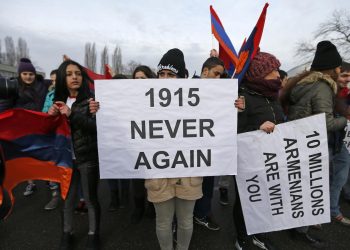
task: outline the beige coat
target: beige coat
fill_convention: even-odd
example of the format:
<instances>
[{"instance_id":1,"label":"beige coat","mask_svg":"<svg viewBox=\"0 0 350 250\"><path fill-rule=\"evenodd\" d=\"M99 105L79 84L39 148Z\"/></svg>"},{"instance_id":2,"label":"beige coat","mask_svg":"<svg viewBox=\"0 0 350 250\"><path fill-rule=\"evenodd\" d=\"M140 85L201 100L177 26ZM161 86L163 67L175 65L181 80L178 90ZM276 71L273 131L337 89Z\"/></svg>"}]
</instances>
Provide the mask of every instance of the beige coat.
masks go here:
<instances>
[{"instance_id":1,"label":"beige coat","mask_svg":"<svg viewBox=\"0 0 350 250\"><path fill-rule=\"evenodd\" d=\"M148 201L158 203L161 202L166 201L175 197L186 200L196 200L202 197L202 187L203 177L184 177L182 178L171 178L149 179L145 179L145 186L147 190L148 196Z\"/></svg>"}]
</instances>

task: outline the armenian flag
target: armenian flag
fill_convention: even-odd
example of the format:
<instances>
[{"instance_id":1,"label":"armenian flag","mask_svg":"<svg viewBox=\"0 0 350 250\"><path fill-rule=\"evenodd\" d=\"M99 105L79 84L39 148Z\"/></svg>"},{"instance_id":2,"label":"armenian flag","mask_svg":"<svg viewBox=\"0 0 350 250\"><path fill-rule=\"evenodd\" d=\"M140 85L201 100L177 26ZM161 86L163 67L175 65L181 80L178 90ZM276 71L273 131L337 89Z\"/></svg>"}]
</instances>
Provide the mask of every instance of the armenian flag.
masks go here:
<instances>
[{"instance_id":1,"label":"armenian flag","mask_svg":"<svg viewBox=\"0 0 350 250\"><path fill-rule=\"evenodd\" d=\"M210 6L211 20L211 24L212 32L214 36L217 40L219 44L219 57L224 63L226 69L229 75L232 76L239 61L238 58L237 54L234 47L223 26L218 16L212 6Z\"/></svg>"},{"instance_id":2,"label":"armenian flag","mask_svg":"<svg viewBox=\"0 0 350 250\"><path fill-rule=\"evenodd\" d=\"M251 33L249 37L243 44L240 50L239 55L239 61L236 67L235 78L237 78L239 83L240 83L249 67L251 61L254 57L258 50L264 27L266 17L267 9L269 5L270 4L266 3L261 13L256 25Z\"/></svg>"},{"instance_id":3,"label":"armenian flag","mask_svg":"<svg viewBox=\"0 0 350 250\"><path fill-rule=\"evenodd\" d=\"M72 154L70 128L66 116L50 116L45 113L20 109L11 109L0 114L0 141L3 151L5 162L5 177L3 181L3 188L9 192L13 205L14 198L11 190L18 184L27 180L43 180L59 182L61 186L61 194L63 199L66 199L70 184L72 172ZM2 196L0 191L0 205L2 200Z\"/></svg>"}]
</instances>

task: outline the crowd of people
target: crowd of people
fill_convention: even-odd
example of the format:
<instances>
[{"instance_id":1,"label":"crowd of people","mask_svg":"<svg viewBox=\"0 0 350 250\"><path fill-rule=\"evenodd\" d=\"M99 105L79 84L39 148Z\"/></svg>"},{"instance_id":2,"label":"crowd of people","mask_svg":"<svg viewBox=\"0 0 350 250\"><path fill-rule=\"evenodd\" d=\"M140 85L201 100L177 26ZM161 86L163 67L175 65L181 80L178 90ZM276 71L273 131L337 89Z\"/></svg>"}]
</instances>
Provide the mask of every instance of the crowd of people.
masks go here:
<instances>
[{"instance_id":1,"label":"crowd of people","mask_svg":"<svg viewBox=\"0 0 350 250\"><path fill-rule=\"evenodd\" d=\"M348 84L350 83L350 65L343 61L336 47L330 41L322 41L318 43L310 70L288 79L287 73L280 69L281 63L274 55L259 50L251 62L239 89L239 98L232 103L238 109L238 133L261 130L267 133L273 133L275 126L281 123L310 116L319 113L325 113L328 137L330 177L330 208L332 220L350 227L350 221L340 210L339 201L342 190L346 199L350 200L350 156L343 142L347 121L350 117L350 92ZM68 118L72 136L73 173L70 188L63 207L62 220L62 236L59 249L72 249L74 236L73 231L73 212L88 213L89 227L87 249L99 249L101 244L99 239L101 210L98 198L99 171L96 126L96 113L99 109L99 102L95 99L89 84L93 81L79 63L66 58L60 66L50 74L51 80L45 80L37 74L35 68L29 59L23 57L18 64L18 95L0 99L0 112L12 108L20 108L47 113L51 116L63 115ZM134 208L131 220L138 224L146 213L155 219L157 237L161 250L174 250L174 229L176 233L176 250L189 250L194 223L213 231L220 230L220 226L216 222L211 207L214 189L214 176L200 177L193 176L184 178L136 179L131 180L121 179L108 180L110 191L110 202L109 211L113 212L125 206L130 196L133 200ZM234 240L236 249L248 249L249 242L262 249L277 249L267 233L247 236L242 209L237 187L230 194L229 189L230 182L236 184L234 176L219 176L220 204L226 206L230 197L236 196L232 213L237 234ZM189 78L184 55L180 49L174 48L165 53L158 64L157 72L153 72L148 66L143 65L136 68L131 77L133 79L144 79L155 78L164 79ZM212 50L210 56L203 64L200 75L192 78L229 78L223 62L216 51ZM315 248L326 248L325 240L318 239L309 233L308 226L289 230L294 240L300 240ZM48 186L52 194L50 200L43 209L52 210L57 208L60 200L59 183L49 182ZM36 191L35 181L29 180L23 195L29 196ZM128 79L126 75L116 74L113 79ZM133 194L129 195L129 185L132 185Z\"/></svg>"}]
</instances>

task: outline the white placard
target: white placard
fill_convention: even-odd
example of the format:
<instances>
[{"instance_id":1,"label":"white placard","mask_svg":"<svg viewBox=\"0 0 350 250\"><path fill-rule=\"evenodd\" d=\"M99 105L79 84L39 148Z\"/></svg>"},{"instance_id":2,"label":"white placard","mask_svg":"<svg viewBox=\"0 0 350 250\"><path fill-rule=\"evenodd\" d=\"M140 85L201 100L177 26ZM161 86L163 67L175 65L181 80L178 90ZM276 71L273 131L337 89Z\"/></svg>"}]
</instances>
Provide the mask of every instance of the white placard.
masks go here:
<instances>
[{"instance_id":1,"label":"white placard","mask_svg":"<svg viewBox=\"0 0 350 250\"><path fill-rule=\"evenodd\" d=\"M236 178L248 234L253 234L274 231L303 226L330 222L329 185L329 169L327 135L324 113L314 116L278 125L270 135L262 131L256 131L238 135L238 172Z\"/></svg>"},{"instance_id":2,"label":"white placard","mask_svg":"<svg viewBox=\"0 0 350 250\"><path fill-rule=\"evenodd\" d=\"M345 128L345 132L344 143L346 147L350 154L350 120L349 122L348 120L347 125Z\"/></svg>"},{"instance_id":3,"label":"white placard","mask_svg":"<svg viewBox=\"0 0 350 250\"><path fill-rule=\"evenodd\" d=\"M95 80L95 90L96 98L100 103L100 109L97 114L97 124L100 173L100 178L162 178L198 176L236 175L237 157L237 111L233 104L237 96L238 85L236 80L228 79L163 79L148 79L146 80Z\"/></svg>"}]
</instances>

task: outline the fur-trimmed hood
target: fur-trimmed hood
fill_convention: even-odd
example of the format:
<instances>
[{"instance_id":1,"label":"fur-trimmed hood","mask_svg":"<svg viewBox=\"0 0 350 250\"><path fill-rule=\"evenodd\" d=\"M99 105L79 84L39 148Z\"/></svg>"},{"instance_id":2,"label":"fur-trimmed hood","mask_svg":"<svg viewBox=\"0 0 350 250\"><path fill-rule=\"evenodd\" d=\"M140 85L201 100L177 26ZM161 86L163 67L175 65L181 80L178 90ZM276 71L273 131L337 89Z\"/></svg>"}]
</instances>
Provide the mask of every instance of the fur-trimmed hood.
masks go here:
<instances>
[{"instance_id":1,"label":"fur-trimmed hood","mask_svg":"<svg viewBox=\"0 0 350 250\"><path fill-rule=\"evenodd\" d=\"M317 71L313 71L315 72L312 72L307 76L298 82L297 85L302 84L314 84L320 81L326 82L331 88L336 95L337 93L337 84L330 76Z\"/></svg>"}]
</instances>

